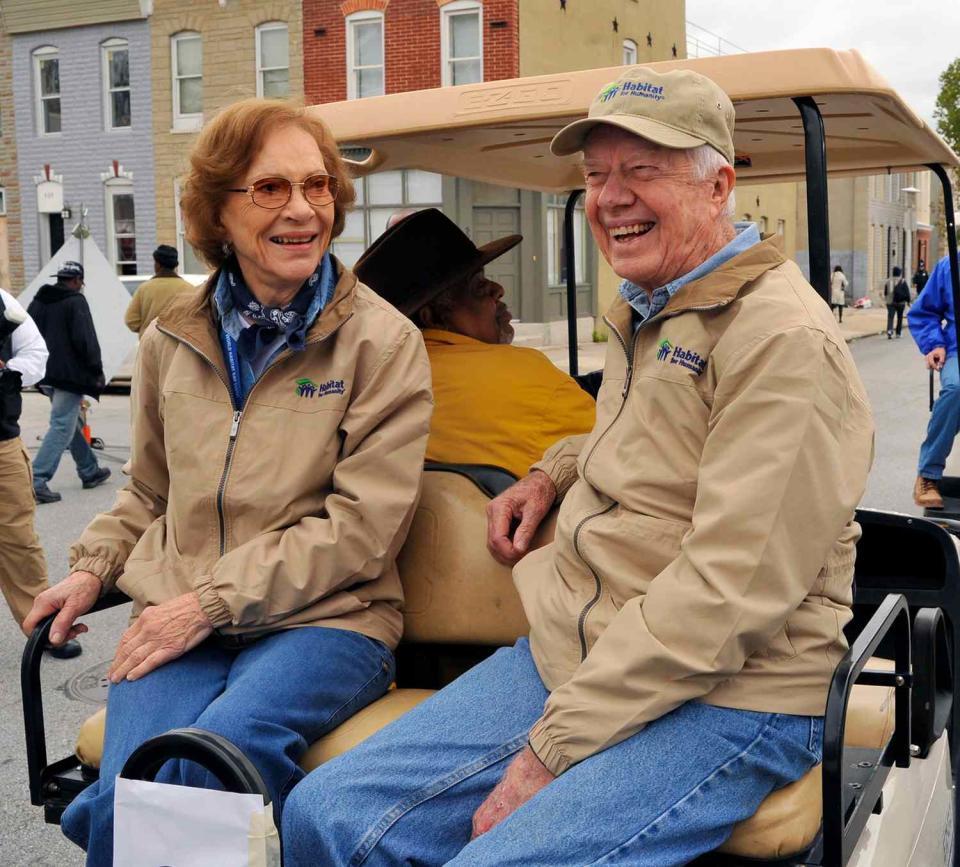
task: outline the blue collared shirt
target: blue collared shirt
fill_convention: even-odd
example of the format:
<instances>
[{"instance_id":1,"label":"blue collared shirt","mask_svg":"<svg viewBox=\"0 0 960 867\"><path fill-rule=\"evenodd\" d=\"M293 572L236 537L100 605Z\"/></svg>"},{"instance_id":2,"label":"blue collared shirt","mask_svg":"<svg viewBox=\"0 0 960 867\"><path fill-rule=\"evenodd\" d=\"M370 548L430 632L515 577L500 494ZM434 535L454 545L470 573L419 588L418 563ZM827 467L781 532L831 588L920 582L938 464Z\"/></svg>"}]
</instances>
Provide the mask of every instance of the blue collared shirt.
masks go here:
<instances>
[{"instance_id":1,"label":"blue collared shirt","mask_svg":"<svg viewBox=\"0 0 960 867\"><path fill-rule=\"evenodd\" d=\"M723 264L761 241L759 230L754 222L740 222L735 224L736 236L722 248L694 269L671 282L655 289L652 294L627 280L622 281L619 290L620 294L634 310L634 328L663 310L671 297L685 285L708 274Z\"/></svg>"}]
</instances>

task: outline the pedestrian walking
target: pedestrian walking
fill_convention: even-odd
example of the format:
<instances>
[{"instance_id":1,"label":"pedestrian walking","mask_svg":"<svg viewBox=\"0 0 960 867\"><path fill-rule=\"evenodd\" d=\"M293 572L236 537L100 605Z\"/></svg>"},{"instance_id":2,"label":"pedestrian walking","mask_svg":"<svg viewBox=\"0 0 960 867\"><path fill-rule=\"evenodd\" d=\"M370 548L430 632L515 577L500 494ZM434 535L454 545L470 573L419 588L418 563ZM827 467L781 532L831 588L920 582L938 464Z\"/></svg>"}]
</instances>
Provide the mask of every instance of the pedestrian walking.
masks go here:
<instances>
[{"instance_id":1,"label":"pedestrian walking","mask_svg":"<svg viewBox=\"0 0 960 867\"><path fill-rule=\"evenodd\" d=\"M960 372L957 361L957 347L954 320L955 315L951 284L949 258L944 257L930 274L924 290L910 309L907 315L911 335L924 357L927 368L939 372L941 389L930 414L925 440L920 448L917 477L914 490L914 502L922 508L943 509L943 502L939 487L954 440L960 428Z\"/></svg>"},{"instance_id":2,"label":"pedestrian walking","mask_svg":"<svg viewBox=\"0 0 960 867\"><path fill-rule=\"evenodd\" d=\"M180 295L196 291L195 287L177 274L178 254L176 248L166 245L159 245L153 253L155 276L138 287L129 305L125 315L125 323L130 330L142 335L151 322Z\"/></svg>"},{"instance_id":3,"label":"pedestrian walking","mask_svg":"<svg viewBox=\"0 0 960 867\"><path fill-rule=\"evenodd\" d=\"M33 463L33 483L36 503L51 503L61 500L61 494L50 490L48 484L55 474L64 451L69 448L83 487L87 489L97 487L109 478L111 469L99 466L96 456L84 436L80 414L84 394L98 399L105 385L100 348L89 306L81 291L84 285L84 268L79 262L67 261L60 266L56 283L41 287L28 309L45 341L50 354L41 388L51 399L50 425Z\"/></svg>"},{"instance_id":4,"label":"pedestrian walking","mask_svg":"<svg viewBox=\"0 0 960 867\"><path fill-rule=\"evenodd\" d=\"M21 626L37 595L49 587L45 557L34 527L35 504L32 489L30 460L20 437L19 421L22 407L21 388L36 384L44 375L48 354L46 346L36 325L16 299L0 288L0 589L15 620ZM79 643L74 640L48 651L59 658L71 658L82 652Z\"/></svg>"},{"instance_id":5,"label":"pedestrian walking","mask_svg":"<svg viewBox=\"0 0 960 867\"><path fill-rule=\"evenodd\" d=\"M843 311L846 305L846 290L849 284L841 266L836 264L831 279L831 308L838 312L838 322L842 323Z\"/></svg>"},{"instance_id":6,"label":"pedestrian walking","mask_svg":"<svg viewBox=\"0 0 960 867\"><path fill-rule=\"evenodd\" d=\"M929 278L929 275L925 268L925 263L922 257L919 261L918 267L913 276L911 281L915 290L914 299L918 296L925 286Z\"/></svg>"},{"instance_id":7,"label":"pedestrian walking","mask_svg":"<svg viewBox=\"0 0 960 867\"><path fill-rule=\"evenodd\" d=\"M894 335L899 339L901 335L905 307L910 300L910 293L908 285L902 276L902 271L899 266L894 266L892 270L892 276L885 281L883 292L887 310L887 339L893 339ZM894 331L894 318L896 321Z\"/></svg>"}]
</instances>

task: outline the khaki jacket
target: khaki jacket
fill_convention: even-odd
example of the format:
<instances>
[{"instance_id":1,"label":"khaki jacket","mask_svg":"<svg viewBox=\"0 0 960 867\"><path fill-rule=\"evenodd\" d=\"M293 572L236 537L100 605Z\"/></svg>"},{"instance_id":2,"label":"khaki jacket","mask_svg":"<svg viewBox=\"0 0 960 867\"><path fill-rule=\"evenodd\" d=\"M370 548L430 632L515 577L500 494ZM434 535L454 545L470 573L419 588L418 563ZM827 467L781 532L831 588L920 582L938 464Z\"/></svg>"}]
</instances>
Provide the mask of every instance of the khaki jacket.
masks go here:
<instances>
[{"instance_id":1,"label":"khaki jacket","mask_svg":"<svg viewBox=\"0 0 960 867\"><path fill-rule=\"evenodd\" d=\"M607 320L612 332L593 432L557 444L539 464L564 495L554 544L526 555L513 572L530 623L532 653L551 695L529 738L532 748L555 774L631 735L688 700L764 712L822 715L832 670L846 649L842 628L849 618L857 525L853 519L872 461L873 423L864 387L828 307L769 238L682 289L633 335L630 306L618 299Z\"/></svg>"},{"instance_id":2,"label":"khaki jacket","mask_svg":"<svg viewBox=\"0 0 960 867\"><path fill-rule=\"evenodd\" d=\"M130 330L142 335L153 320L173 301L182 294L195 294L196 288L187 281L176 275L153 277L139 286L129 304L125 316L125 323Z\"/></svg>"},{"instance_id":3,"label":"khaki jacket","mask_svg":"<svg viewBox=\"0 0 960 867\"><path fill-rule=\"evenodd\" d=\"M590 432L595 422L595 402L570 376L557 368L543 353L531 348L485 343L467 336L437 329L426 329L423 335L431 365L435 406L427 449L427 459L441 462L490 464L505 468L518 477L526 475L531 465L542 457L547 448L563 437Z\"/></svg>"},{"instance_id":4,"label":"khaki jacket","mask_svg":"<svg viewBox=\"0 0 960 867\"><path fill-rule=\"evenodd\" d=\"M304 352L283 352L253 385L242 412L234 412L209 287L172 305L146 332L140 344L132 398L133 428L129 479L111 510L94 519L71 550L70 566L97 574L109 590L114 584L135 600L134 612L193 590L221 636L252 636L292 626L319 625L354 630L395 646L400 636L402 591L394 561L408 529L418 495L432 406L429 365L420 333L409 320L340 267L334 296L308 332Z\"/></svg>"}]
</instances>

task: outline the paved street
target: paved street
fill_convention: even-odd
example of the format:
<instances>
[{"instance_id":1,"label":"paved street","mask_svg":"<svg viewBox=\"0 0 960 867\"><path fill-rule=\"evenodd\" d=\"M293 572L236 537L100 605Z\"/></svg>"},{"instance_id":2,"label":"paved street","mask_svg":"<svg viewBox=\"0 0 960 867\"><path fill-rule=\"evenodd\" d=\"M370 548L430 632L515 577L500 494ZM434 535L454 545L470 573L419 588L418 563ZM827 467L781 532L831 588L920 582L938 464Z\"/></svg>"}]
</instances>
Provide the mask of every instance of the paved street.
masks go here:
<instances>
[{"instance_id":1,"label":"paved street","mask_svg":"<svg viewBox=\"0 0 960 867\"><path fill-rule=\"evenodd\" d=\"M901 341L874 336L855 341L852 348L873 401L878 429L875 465L863 503L873 507L916 513L911 497L917 448L927 419L927 376L912 342L906 333ZM69 867L83 863L77 850L62 839L57 828L44 825L39 810L28 805L18 673L23 640L10 621L0 635L0 707L3 711L0 743L0 865L53 865ZM50 487L63 492L63 502L38 508L38 529L48 555L51 575L59 577L65 573L67 547L94 513L109 506L120 481L118 472L129 451L128 397L109 395L89 416L94 434L104 439L103 463L113 469L116 476L100 489L83 491L68 455ZM47 661L45 668L48 750L51 760L69 753L79 723L104 697L102 676L125 622L125 613L113 611L90 618L91 634L83 637L84 655L73 661ZM35 451L46 423L47 401L38 394L25 395L24 439L30 451ZM851 337L857 332L875 333L883 328L881 311L850 312L845 317L845 329ZM590 370L599 365L604 345L584 346L582 370ZM551 356L565 356L565 350L550 349Z\"/></svg>"}]
</instances>

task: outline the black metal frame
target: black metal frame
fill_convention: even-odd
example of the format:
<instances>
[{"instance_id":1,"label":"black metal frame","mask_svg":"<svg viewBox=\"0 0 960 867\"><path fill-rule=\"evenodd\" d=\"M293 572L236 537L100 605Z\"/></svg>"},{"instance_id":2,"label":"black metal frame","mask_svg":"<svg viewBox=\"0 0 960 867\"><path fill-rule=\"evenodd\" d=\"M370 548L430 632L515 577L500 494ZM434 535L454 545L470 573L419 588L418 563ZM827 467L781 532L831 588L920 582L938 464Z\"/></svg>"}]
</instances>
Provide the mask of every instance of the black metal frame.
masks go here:
<instances>
[{"instance_id":1,"label":"black metal frame","mask_svg":"<svg viewBox=\"0 0 960 867\"><path fill-rule=\"evenodd\" d=\"M584 190L579 189L569 192L565 207L564 220L567 313L569 373L574 378L578 374L577 297L575 242L574 231L574 220L576 204Z\"/></svg>"},{"instance_id":2,"label":"black metal frame","mask_svg":"<svg viewBox=\"0 0 960 867\"><path fill-rule=\"evenodd\" d=\"M889 594L835 670L828 695L824 723L823 768L823 867L844 867L882 793L883 786L893 765L906 768L910 766L911 693L912 689L910 617L906 599L900 594ZM845 782L844 737L847 708L855 682L866 685L894 687L896 728L866 782L858 784L857 796L852 805ZM887 634L892 631L895 644L895 672L865 670L865 666Z\"/></svg>"},{"instance_id":3,"label":"black metal frame","mask_svg":"<svg viewBox=\"0 0 960 867\"><path fill-rule=\"evenodd\" d=\"M804 148L806 171L808 238L810 283L826 302L830 304L830 251L828 189L825 130L822 116L814 97L806 96L792 99L800 113L804 131Z\"/></svg>"}]
</instances>

